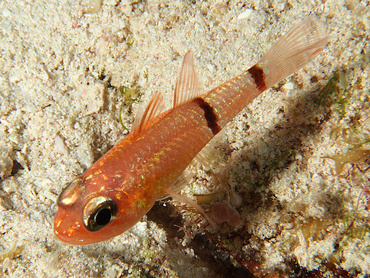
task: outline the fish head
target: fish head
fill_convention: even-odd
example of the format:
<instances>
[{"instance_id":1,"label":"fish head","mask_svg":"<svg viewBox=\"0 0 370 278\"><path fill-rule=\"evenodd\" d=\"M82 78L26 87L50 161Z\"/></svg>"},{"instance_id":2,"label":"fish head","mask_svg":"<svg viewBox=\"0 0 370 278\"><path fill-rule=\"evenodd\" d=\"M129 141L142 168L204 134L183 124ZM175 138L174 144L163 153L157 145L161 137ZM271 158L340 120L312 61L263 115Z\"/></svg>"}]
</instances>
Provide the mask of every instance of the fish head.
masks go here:
<instances>
[{"instance_id":1,"label":"fish head","mask_svg":"<svg viewBox=\"0 0 370 278\"><path fill-rule=\"evenodd\" d=\"M54 233L63 242L74 245L82 245L91 244L107 240L124 232L133 226L142 216L135 213L127 194L119 194L112 190L91 190L92 186L85 179L80 177L69 183L60 195L57 202L58 208L54 222Z\"/></svg>"}]
</instances>

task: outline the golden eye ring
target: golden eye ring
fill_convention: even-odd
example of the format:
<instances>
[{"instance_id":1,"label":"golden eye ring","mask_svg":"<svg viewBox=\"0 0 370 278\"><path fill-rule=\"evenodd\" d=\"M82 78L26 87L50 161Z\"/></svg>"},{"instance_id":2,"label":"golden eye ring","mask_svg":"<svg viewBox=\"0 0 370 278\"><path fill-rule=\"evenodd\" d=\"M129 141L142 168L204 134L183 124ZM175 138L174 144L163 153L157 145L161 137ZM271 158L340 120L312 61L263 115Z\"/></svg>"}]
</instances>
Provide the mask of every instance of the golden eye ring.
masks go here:
<instances>
[{"instance_id":1,"label":"golden eye ring","mask_svg":"<svg viewBox=\"0 0 370 278\"><path fill-rule=\"evenodd\" d=\"M94 198L87 203L84 209L83 217L83 221L86 228L90 231L97 231L104 227L109 223L115 219L118 209L116 202L110 198L103 196L98 197Z\"/></svg>"}]
</instances>

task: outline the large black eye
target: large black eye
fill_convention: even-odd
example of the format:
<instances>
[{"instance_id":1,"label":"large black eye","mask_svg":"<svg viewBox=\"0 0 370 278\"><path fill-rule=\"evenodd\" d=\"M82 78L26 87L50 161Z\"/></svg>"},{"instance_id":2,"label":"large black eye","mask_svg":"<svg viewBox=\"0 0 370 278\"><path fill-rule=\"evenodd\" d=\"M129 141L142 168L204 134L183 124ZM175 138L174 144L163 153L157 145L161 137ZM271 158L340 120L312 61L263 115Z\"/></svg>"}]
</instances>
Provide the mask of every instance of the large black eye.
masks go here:
<instances>
[{"instance_id":1,"label":"large black eye","mask_svg":"<svg viewBox=\"0 0 370 278\"><path fill-rule=\"evenodd\" d=\"M84 211L83 220L85 226L88 230L93 231L97 231L105 226L113 220L114 220L118 210L115 201L107 197L99 196L89 201L85 207Z\"/></svg>"}]
</instances>

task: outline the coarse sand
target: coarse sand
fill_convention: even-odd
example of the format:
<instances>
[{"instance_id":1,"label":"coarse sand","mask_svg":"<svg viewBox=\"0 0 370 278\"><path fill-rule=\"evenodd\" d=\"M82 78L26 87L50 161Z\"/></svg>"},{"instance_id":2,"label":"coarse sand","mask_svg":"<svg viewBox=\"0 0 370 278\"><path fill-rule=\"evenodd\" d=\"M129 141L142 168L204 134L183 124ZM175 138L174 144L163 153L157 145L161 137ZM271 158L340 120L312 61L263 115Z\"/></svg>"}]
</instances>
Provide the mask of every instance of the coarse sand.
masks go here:
<instances>
[{"instance_id":1,"label":"coarse sand","mask_svg":"<svg viewBox=\"0 0 370 278\"><path fill-rule=\"evenodd\" d=\"M369 148L370 137L369 88L369 52L370 5L368 1L279 1L141 1L117 0L87 1L1 0L0 6L0 276L7 277L263 277L268 274L272 277L364 277L370 274L370 183L369 156L363 155L357 161L348 160L340 174L336 172L335 161L326 157ZM71 246L59 241L53 233L53 219L57 209L56 200L66 184L87 169L116 143L127 135L139 106L148 101L155 91L163 92L169 107L182 58L188 49L193 49L196 68L205 91L214 88L252 66L281 35L312 12L328 25L329 40L325 49L314 61L264 93L242 111L223 131L217 143L225 161L223 166L194 164L188 169L192 179L182 192L187 195L221 193L202 206L209 212L212 202L230 202L242 218L235 228L224 223L217 232L212 230L200 215L184 204L170 200L158 202L148 214L129 231L108 241L88 246ZM235 205L233 197L242 201Z\"/></svg>"}]
</instances>

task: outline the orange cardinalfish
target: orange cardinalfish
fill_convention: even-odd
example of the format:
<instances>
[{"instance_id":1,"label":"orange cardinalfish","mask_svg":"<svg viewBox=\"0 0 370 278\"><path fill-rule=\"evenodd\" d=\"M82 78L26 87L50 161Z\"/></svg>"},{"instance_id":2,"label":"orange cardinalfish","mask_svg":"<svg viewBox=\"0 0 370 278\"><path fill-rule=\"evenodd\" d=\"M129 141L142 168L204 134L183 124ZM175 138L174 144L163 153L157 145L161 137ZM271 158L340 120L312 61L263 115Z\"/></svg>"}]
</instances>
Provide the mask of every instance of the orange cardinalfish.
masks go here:
<instances>
[{"instance_id":1,"label":"orange cardinalfish","mask_svg":"<svg viewBox=\"0 0 370 278\"><path fill-rule=\"evenodd\" d=\"M192 51L187 51L176 83L173 108L160 114L163 101L161 94L156 93L144 111L140 121L135 126L132 132L118 143L83 174L70 183L60 195L57 202L58 210L55 217L54 232L59 239L69 244L84 245L107 240L124 232L137 223L151 208L159 197L172 193L171 187L180 176L187 166L211 139L250 102L265 90L301 68L319 54L327 42L326 27L316 17L311 15L282 37L261 59L258 63L240 75L204 94L200 94L200 87L194 68Z\"/></svg>"}]
</instances>

